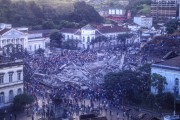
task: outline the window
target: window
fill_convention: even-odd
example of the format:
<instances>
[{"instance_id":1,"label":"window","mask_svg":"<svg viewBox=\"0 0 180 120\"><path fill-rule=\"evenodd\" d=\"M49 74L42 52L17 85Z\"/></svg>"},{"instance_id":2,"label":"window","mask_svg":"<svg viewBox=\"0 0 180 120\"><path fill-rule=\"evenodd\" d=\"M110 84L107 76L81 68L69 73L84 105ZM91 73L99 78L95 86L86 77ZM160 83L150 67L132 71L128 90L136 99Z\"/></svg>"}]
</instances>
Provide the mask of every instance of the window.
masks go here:
<instances>
[{"instance_id":1,"label":"window","mask_svg":"<svg viewBox=\"0 0 180 120\"><path fill-rule=\"evenodd\" d=\"M87 37L87 42L90 42L90 37Z\"/></svg>"},{"instance_id":2,"label":"window","mask_svg":"<svg viewBox=\"0 0 180 120\"><path fill-rule=\"evenodd\" d=\"M36 45L34 45L34 50L36 50Z\"/></svg>"},{"instance_id":3,"label":"window","mask_svg":"<svg viewBox=\"0 0 180 120\"><path fill-rule=\"evenodd\" d=\"M19 95L22 94L22 89L20 87L17 91L18 96Z\"/></svg>"},{"instance_id":4,"label":"window","mask_svg":"<svg viewBox=\"0 0 180 120\"><path fill-rule=\"evenodd\" d=\"M13 90L10 90L9 93L9 102L12 102L14 97Z\"/></svg>"},{"instance_id":5,"label":"window","mask_svg":"<svg viewBox=\"0 0 180 120\"><path fill-rule=\"evenodd\" d=\"M5 43L5 39L1 41L3 42L1 43Z\"/></svg>"},{"instance_id":6,"label":"window","mask_svg":"<svg viewBox=\"0 0 180 120\"><path fill-rule=\"evenodd\" d=\"M9 82L13 82L13 72L9 72Z\"/></svg>"},{"instance_id":7,"label":"window","mask_svg":"<svg viewBox=\"0 0 180 120\"><path fill-rule=\"evenodd\" d=\"M0 84L3 84L4 82L4 74L0 74Z\"/></svg>"},{"instance_id":8,"label":"window","mask_svg":"<svg viewBox=\"0 0 180 120\"><path fill-rule=\"evenodd\" d=\"M41 45L39 43L39 48L41 48Z\"/></svg>"},{"instance_id":9,"label":"window","mask_svg":"<svg viewBox=\"0 0 180 120\"><path fill-rule=\"evenodd\" d=\"M67 39L69 39L69 35L67 35Z\"/></svg>"},{"instance_id":10,"label":"window","mask_svg":"<svg viewBox=\"0 0 180 120\"><path fill-rule=\"evenodd\" d=\"M83 42L85 42L85 37L83 37Z\"/></svg>"},{"instance_id":11,"label":"window","mask_svg":"<svg viewBox=\"0 0 180 120\"><path fill-rule=\"evenodd\" d=\"M29 47L29 48L31 52L31 44Z\"/></svg>"},{"instance_id":12,"label":"window","mask_svg":"<svg viewBox=\"0 0 180 120\"><path fill-rule=\"evenodd\" d=\"M73 39L73 35L71 35L71 39Z\"/></svg>"},{"instance_id":13,"label":"window","mask_svg":"<svg viewBox=\"0 0 180 120\"><path fill-rule=\"evenodd\" d=\"M177 77L175 80L175 87L177 91L179 88L179 79Z\"/></svg>"},{"instance_id":14,"label":"window","mask_svg":"<svg viewBox=\"0 0 180 120\"><path fill-rule=\"evenodd\" d=\"M21 71L18 71L17 74L17 80L21 80Z\"/></svg>"},{"instance_id":15,"label":"window","mask_svg":"<svg viewBox=\"0 0 180 120\"><path fill-rule=\"evenodd\" d=\"M179 79L177 77L175 80L175 86L179 86Z\"/></svg>"},{"instance_id":16,"label":"window","mask_svg":"<svg viewBox=\"0 0 180 120\"><path fill-rule=\"evenodd\" d=\"M19 44L19 39L16 39L16 44Z\"/></svg>"},{"instance_id":17,"label":"window","mask_svg":"<svg viewBox=\"0 0 180 120\"><path fill-rule=\"evenodd\" d=\"M7 42L8 44L10 41L10 39L8 39Z\"/></svg>"},{"instance_id":18,"label":"window","mask_svg":"<svg viewBox=\"0 0 180 120\"><path fill-rule=\"evenodd\" d=\"M15 43L15 39L12 39L12 43Z\"/></svg>"},{"instance_id":19,"label":"window","mask_svg":"<svg viewBox=\"0 0 180 120\"><path fill-rule=\"evenodd\" d=\"M0 104L3 104L5 100L4 101L5 96L4 98L4 92L1 92L0 95Z\"/></svg>"}]
</instances>

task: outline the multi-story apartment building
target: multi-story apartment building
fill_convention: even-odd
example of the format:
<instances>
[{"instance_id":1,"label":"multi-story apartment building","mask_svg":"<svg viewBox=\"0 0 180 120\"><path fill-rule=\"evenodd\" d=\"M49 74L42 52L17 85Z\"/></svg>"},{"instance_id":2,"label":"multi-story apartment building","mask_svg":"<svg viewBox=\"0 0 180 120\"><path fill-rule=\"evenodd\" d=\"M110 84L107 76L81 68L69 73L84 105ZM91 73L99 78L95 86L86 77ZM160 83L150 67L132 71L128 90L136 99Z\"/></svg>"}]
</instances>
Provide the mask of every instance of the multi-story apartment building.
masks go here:
<instances>
[{"instance_id":1,"label":"multi-story apartment building","mask_svg":"<svg viewBox=\"0 0 180 120\"><path fill-rule=\"evenodd\" d=\"M151 7L151 14L155 21L156 20L163 20L175 18L177 17L177 12L179 8L178 5L178 0L152 0Z\"/></svg>"}]
</instances>

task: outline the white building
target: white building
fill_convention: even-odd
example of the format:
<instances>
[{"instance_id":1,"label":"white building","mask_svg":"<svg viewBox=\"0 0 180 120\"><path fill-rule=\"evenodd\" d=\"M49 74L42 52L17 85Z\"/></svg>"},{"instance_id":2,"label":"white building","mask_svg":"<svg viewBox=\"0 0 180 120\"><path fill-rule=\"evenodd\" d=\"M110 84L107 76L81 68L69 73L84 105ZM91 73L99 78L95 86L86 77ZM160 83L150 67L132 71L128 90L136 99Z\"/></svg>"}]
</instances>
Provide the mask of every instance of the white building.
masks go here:
<instances>
[{"instance_id":1,"label":"white building","mask_svg":"<svg viewBox=\"0 0 180 120\"><path fill-rule=\"evenodd\" d=\"M180 86L179 82L180 78L180 56L167 60L160 62L161 63L152 64L151 71L152 74L155 73L159 74L167 78L166 79L166 80L168 84L166 86L165 84L165 88L164 92L170 92L174 93L174 90L175 86L178 93L179 94L180 94L179 91ZM157 92L157 90L156 89L152 87L151 92L156 94Z\"/></svg>"},{"instance_id":2,"label":"white building","mask_svg":"<svg viewBox=\"0 0 180 120\"><path fill-rule=\"evenodd\" d=\"M9 24L5 25L7 24L0 24L0 48L2 48L7 45L10 44L19 44L23 46L23 48L28 50L29 51L33 52L39 48L45 49L45 38L43 38L42 33L28 33L28 28L12 28Z\"/></svg>"},{"instance_id":3,"label":"white building","mask_svg":"<svg viewBox=\"0 0 180 120\"><path fill-rule=\"evenodd\" d=\"M110 8L108 12L109 15L115 15L120 16L125 15L125 11L126 12L124 9L114 8Z\"/></svg>"},{"instance_id":4,"label":"white building","mask_svg":"<svg viewBox=\"0 0 180 120\"><path fill-rule=\"evenodd\" d=\"M99 9L99 14L102 16L124 16L126 12L126 10L118 7L113 8L109 8L106 7L102 8L100 11Z\"/></svg>"},{"instance_id":5,"label":"white building","mask_svg":"<svg viewBox=\"0 0 180 120\"><path fill-rule=\"evenodd\" d=\"M64 28L59 31L63 34L64 38L64 40L69 40L67 39L71 40L75 39L80 40L79 47L86 49L90 47L90 44L92 40L99 36L104 36L111 40L116 40L118 34L124 34L129 32L131 31L127 28L125 28L121 26L105 25L101 25L97 26L89 24L79 29Z\"/></svg>"},{"instance_id":6,"label":"white building","mask_svg":"<svg viewBox=\"0 0 180 120\"><path fill-rule=\"evenodd\" d=\"M24 88L23 81L23 65L21 60L16 60L18 61L10 62L6 62L0 63L0 108L5 107L11 104L13 100L13 99L15 96L23 93L23 86Z\"/></svg>"},{"instance_id":7,"label":"white building","mask_svg":"<svg viewBox=\"0 0 180 120\"><path fill-rule=\"evenodd\" d=\"M134 21L133 19L134 23L135 23L141 26L141 27L145 27L150 28L152 27L153 19L154 18L150 17L141 16L139 17L134 17Z\"/></svg>"},{"instance_id":8,"label":"white building","mask_svg":"<svg viewBox=\"0 0 180 120\"><path fill-rule=\"evenodd\" d=\"M31 52L33 52L39 49L39 48L44 49L45 49L45 42L46 38L43 37L42 33L29 33L28 36L28 46L27 50Z\"/></svg>"},{"instance_id":9,"label":"white building","mask_svg":"<svg viewBox=\"0 0 180 120\"><path fill-rule=\"evenodd\" d=\"M166 115L165 117L164 115L164 120L180 120L180 116L178 115Z\"/></svg>"}]
</instances>

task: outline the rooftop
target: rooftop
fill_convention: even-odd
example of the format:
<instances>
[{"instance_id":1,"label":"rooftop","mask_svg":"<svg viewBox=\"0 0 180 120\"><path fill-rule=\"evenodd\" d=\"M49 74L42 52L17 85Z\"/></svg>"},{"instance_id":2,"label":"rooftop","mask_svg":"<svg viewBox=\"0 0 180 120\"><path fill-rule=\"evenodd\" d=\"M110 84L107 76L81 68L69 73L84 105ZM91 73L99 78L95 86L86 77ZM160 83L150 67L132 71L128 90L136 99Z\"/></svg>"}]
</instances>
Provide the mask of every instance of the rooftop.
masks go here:
<instances>
[{"instance_id":1,"label":"rooftop","mask_svg":"<svg viewBox=\"0 0 180 120\"><path fill-rule=\"evenodd\" d=\"M96 30L96 34L104 33L108 33L121 32L128 32L131 30L129 28L125 28L121 26L115 26L111 25L107 26L102 25L94 26L89 24L81 28L83 29L92 30ZM65 28L64 28L60 30L60 32L69 33L75 34L79 33L79 31L80 29Z\"/></svg>"},{"instance_id":2,"label":"rooftop","mask_svg":"<svg viewBox=\"0 0 180 120\"><path fill-rule=\"evenodd\" d=\"M131 31L127 28L123 28L122 26L105 26L101 28L98 30L102 33L108 33L121 32L127 32Z\"/></svg>"},{"instance_id":3,"label":"rooftop","mask_svg":"<svg viewBox=\"0 0 180 120\"><path fill-rule=\"evenodd\" d=\"M180 69L180 56L170 59L157 63L153 64L153 66L166 67L168 67Z\"/></svg>"},{"instance_id":4,"label":"rooftop","mask_svg":"<svg viewBox=\"0 0 180 120\"><path fill-rule=\"evenodd\" d=\"M2 35L8 31L12 29L8 29L6 28L1 30L0 31L0 35Z\"/></svg>"},{"instance_id":5,"label":"rooftop","mask_svg":"<svg viewBox=\"0 0 180 120\"><path fill-rule=\"evenodd\" d=\"M59 31L61 32L70 33L75 33L80 29L68 28L63 28Z\"/></svg>"}]
</instances>

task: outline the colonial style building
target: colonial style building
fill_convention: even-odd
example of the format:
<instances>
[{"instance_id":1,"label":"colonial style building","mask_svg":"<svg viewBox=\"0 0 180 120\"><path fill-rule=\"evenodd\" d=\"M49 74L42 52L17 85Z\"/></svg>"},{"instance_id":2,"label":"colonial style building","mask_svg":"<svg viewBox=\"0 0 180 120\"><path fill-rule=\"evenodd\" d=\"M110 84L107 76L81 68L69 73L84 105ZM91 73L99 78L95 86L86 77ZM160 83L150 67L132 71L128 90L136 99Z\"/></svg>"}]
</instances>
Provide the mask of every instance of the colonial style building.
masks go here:
<instances>
[{"instance_id":1,"label":"colonial style building","mask_svg":"<svg viewBox=\"0 0 180 120\"><path fill-rule=\"evenodd\" d=\"M99 36L104 36L108 38L110 40L116 40L118 34L122 34L129 33L130 31L129 29L121 26L106 25L102 25L94 26L96 25L87 24L87 25L79 29L65 28L61 29L60 31L63 35L64 36L64 40L72 40L77 39L75 40L80 40L79 48L80 47L86 49L90 47L90 44L92 40Z\"/></svg>"},{"instance_id":2,"label":"colonial style building","mask_svg":"<svg viewBox=\"0 0 180 120\"><path fill-rule=\"evenodd\" d=\"M7 45L10 44L19 44L23 46L23 48L28 50L29 51L33 52L39 48L45 49L45 38L43 38L42 33L28 33L28 28L13 28L8 24L9 25L4 24L0 24L0 48L2 48Z\"/></svg>"},{"instance_id":3,"label":"colonial style building","mask_svg":"<svg viewBox=\"0 0 180 120\"><path fill-rule=\"evenodd\" d=\"M6 107L12 103L13 99L15 96L23 93L23 64L21 60L17 60L15 61L7 62L3 61L3 63L1 60L0 67L0 108Z\"/></svg>"},{"instance_id":4,"label":"colonial style building","mask_svg":"<svg viewBox=\"0 0 180 120\"><path fill-rule=\"evenodd\" d=\"M164 92L171 92L173 93L175 89L177 93L180 94L179 92L180 84L179 82L180 78L180 56L174 58L172 58L168 60L163 61L158 63L152 64L151 71L152 74L155 73L159 74L165 77L167 82L167 86L166 84ZM157 92L157 90L156 89L152 87L151 91L156 94Z\"/></svg>"}]
</instances>

